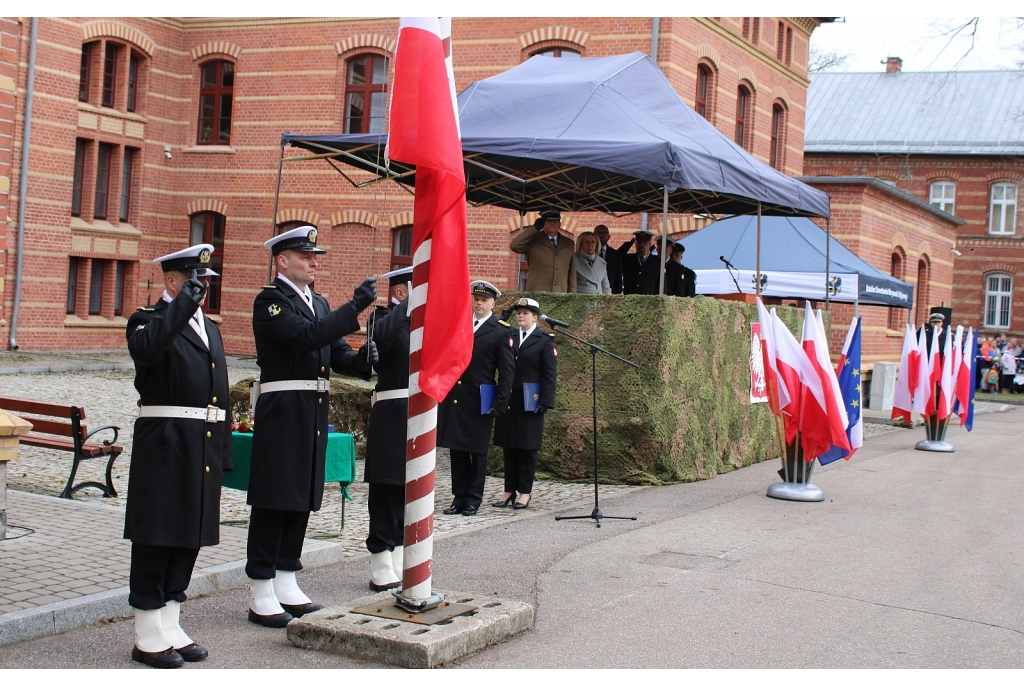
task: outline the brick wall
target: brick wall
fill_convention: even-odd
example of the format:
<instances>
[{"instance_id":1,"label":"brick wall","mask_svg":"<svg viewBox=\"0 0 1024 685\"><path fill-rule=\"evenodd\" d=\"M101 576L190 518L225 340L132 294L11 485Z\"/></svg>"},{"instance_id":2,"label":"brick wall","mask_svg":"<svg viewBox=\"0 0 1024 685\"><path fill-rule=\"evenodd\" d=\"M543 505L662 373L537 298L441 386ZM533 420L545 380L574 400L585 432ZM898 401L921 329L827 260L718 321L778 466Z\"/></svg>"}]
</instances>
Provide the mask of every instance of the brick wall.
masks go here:
<instances>
[{"instance_id":1,"label":"brick wall","mask_svg":"<svg viewBox=\"0 0 1024 685\"><path fill-rule=\"evenodd\" d=\"M805 157L805 174L810 175L849 176L869 176L894 182L896 187L928 202L931 182L948 181L956 184L954 215L966 222L952 238L940 245L932 244L934 252L954 261L952 295L945 300L952 303L955 323L972 326L991 334L1024 335L1024 269L1024 233L1020 220L1021 193L1024 189L1024 157L1013 157L937 155L921 156L891 156L823 154L813 153ZM1014 276L1009 330L983 327L984 295L986 276L998 272ZM991 186L999 181L1018 184L1017 229L1013 236L995 236L989 234ZM951 247L954 242L962 256L954 258Z\"/></svg>"},{"instance_id":2,"label":"brick wall","mask_svg":"<svg viewBox=\"0 0 1024 685\"><path fill-rule=\"evenodd\" d=\"M866 372L877 361L899 361L905 326L911 316L917 325L923 324L931 307L951 303L953 296L953 262L949 246L956 238L956 223L872 184L867 178L863 183L836 183L822 177L806 181L812 186L829 194L831 203L831 234L851 251L884 273L891 274L893 252L901 254L904 267L901 279L915 286L915 309L911 311L873 306L859 306L858 313L862 318L862 359ZM840 353L852 319L854 307L850 304L831 304L833 321L830 345L834 359ZM966 318L955 311L952 325L968 325ZM925 266L923 282L919 281L918 265L923 262ZM826 222L816 220L823 228Z\"/></svg>"},{"instance_id":3,"label":"brick wall","mask_svg":"<svg viewBox=\"0 0 1024 685\"><path fill-rule=\"evenodd\" d=\"M266 278L268 255L262 244L272 233L280 132L329 133L343 130L346 59L361 53L388 54L397 32L397 20L211 19L42 19L39 23L38 70L33 128L22 307L17 339L23 348L106 348L123 346L124 316L114 316L112 285L120 262L125 274L122 313L160 297L161 275L152 258L188 245L191 221L197 212L215 211L226 217L220 326L229 352L252 352L251 302ZM801 173L808 37L815 21L801 18L763 18L757 44L742 35L742 18L663 18L660 29L658 64L686 103L694 104L698 61L714 69L709 119L730 138L735 130L737 88L742 81L753 93L748 145L764 162L769 158L773 103L785 108L782 168L793 175ZM356 188L324 162L286 163L278 200L278 216L315 216L326 254L316 288L337 306L368 273L380 274L391 268L391 230L410 222L412 197L392 183ZM591 57L651 50L651 18L555 18L456 19L452 28L457 87L513 68L541 48L560 47ZM470 272L503 288L516 288L520 262L507 248L519 218L513 212L486 207L469 210ZM198 145L201 65L217 58L234 65L230 142L225 145ZM111 209L102 220L95 215L100 144L110 145ZM614 245L639 226L640 217L570 216L579 230L604 222L612 229ZM118 210L124 149L137 149L131 176L131 205L123 221ZM117 48L114 106L103 106L103 57L108 44ZM87 102L78 101L83 44L95 50ZM80 216L71 216L77 140L83 140ZM6 96L0 79L0 132L0 169L4 169L4 103L21 112L24 98ZM27 23L3 22L3 46L27 44ZM128 112L126 85L132 52L138 60L135 112ZM69 257L79 259L73 313L67 313ZM775 43L779 22L794 35L789 55L780 60ZM92 273L103 271L99 314L89 314ZM20 122L14 121L14 143L6 148L15 168L20 154ZM676 234L699 227L690 217L675 217L669 229ZM10 273L13 256L8 246L0 265ZM16 202L13 177L10 194L0 193L0 203ZM0 298L5 313L13 295L8 286ZM349 168L345 172L357 183L370 177ZM0 69L17 61L0 54ZM24 74L15 74L18 86L24 89Z\"/></svg>"},{"instance_id":4,"label":"brick wall","mask_svg":"<svg viewBox=\"0 0 1024 685\"><path fill-rule=\"evenodd\" d=\"M9 315L5 306L6 299L5 292L7 282L6 273L10 228L8 224L16 219L16 208L10 207L12 172L13 137L15 125L16 91L20 43L19 38L20 32L18 22L8 18L0 18L0 327L5 327Z\"/></svg>"}]
</instances>

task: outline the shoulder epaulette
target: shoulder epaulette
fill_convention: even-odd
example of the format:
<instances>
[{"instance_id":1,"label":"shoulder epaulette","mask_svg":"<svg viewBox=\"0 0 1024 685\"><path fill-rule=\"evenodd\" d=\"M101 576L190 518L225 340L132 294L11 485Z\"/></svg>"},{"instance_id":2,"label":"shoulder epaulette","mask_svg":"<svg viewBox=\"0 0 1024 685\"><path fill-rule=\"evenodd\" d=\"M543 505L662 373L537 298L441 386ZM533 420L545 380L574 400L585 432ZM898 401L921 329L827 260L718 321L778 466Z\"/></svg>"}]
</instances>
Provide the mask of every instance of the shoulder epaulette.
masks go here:
<instances>
[{"instance_id":1,"label":"shoulder epaulette","mask_svg":"<svg viewBox=\"0 0 1024 685\"><path fill-rule=\"evenodd\" d=\"M510 327L510 325L507 321L499 319L499 323L504 326L509 327Z\"/></svg>"},{"instance_id":2,"label":"shoulder epaulette","mask_svg":"<svg viewBox=\"0 0 1024 685\"><path fill-rule=\"evenodd\" d=\"M151 307L138 307L136 311L145 311L150 312L155 311L155 308Z\"/></svg>"},{"instance_id":3,"label":"shoulder epaulette","mask_svg":"<svg viewBox=\"0 0 1024 685\"><path fill-rule=\"evenodd\" d=\"M263 289L277 289L277 286L273 284L267 284L262 286Z\"/></svg>"}]
</instances>

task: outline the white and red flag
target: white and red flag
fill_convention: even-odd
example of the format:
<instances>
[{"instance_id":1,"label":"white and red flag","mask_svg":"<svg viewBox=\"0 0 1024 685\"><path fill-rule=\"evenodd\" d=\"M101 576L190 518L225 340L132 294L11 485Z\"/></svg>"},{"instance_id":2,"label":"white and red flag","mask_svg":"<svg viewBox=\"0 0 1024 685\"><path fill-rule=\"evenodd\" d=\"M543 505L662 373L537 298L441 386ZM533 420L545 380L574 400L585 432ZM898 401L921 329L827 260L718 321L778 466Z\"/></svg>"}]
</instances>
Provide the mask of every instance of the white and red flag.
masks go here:
<instances>
[{"instance_id":1,"label":"white and red flag","mask_svg":"<svg viewBox=\"0 0 1024 685\"><path fill-rule=\"evenodd\" d=\"M958 403L957 410L961 421L961 425L965 425L968 409L972 400L971 391L974 386L975 378L972 354L974 339L973 328L969 328L965 339L960 357L960 364L957 370L954 395Z\"/></svg>"},{"instance_id":2,"label":"white and red flag","mask_svg":"<svg viewBox=\"0 0 1024 685\"><path fill-rule=\"evenodd\" d=\"M948 418L952 411L954 387L954 372L953 361L954 357L951 345L951 337L947 329L941 359L935 360L940 369L939 380L939 394L936 412L938 421Z\"/></svg>"},{"instance_id":3,"label":"white and red flag","mask_svg":"<svg viewBox=\"0 0 1024 685\"><path fill-rule=\"evenodd\" d=\"M407 432L404 551L402 575L403 597L420 602L431 599L431 574L436 448L437 403L442 400L468 365L473 347L468 261L465 179L451 60L451 18L421 18L401 18L391 102L387 158L416 166L413 232L413 284L409 297L410 339L408 423Z\"/></svg>"},{"instance_id":4,"label":"white and red flag","mask_svg":"<svg viewBox=\"0 0 1024 685\"><path fill-rule=\"evenodd\" d=\"M809 461L830 450L833 445L849 452L850 446L846 431L848 420L837 379L829 357L828 345L822 322L806 302L802 346L820 383L817 390L810 384L804 384L815 400L802 403L800 426L802 446Z\"/></svg>"},{"instance_id":5,"label":"white and red flag","mask_svg":"<svg viewBox=\"0 0 1024 685\"><path fill-rule=\"evenodd\" d=\"M922 326L919 332L917 349L918 365L917 390L914 396L914 410L923 416L931 416L934 412L934 383L931 379L932 373L932 367L926 340L926 327ZM933 347L938 347L936 343Z\"/></svg>"},{"instance_id":6,"label":"white and red flag","mask_svg":"<svg viewBox=\"0 0 1024 685\"><path fill-rule=\"evenodd\" d=\"M916 344L912 327L906 323L903 345L893 401L891 419L902 418L907 425L911 425L913 406L913 394L916 389L917 361L915 353L916 349Z\"/></svg>"},{"instance_id":7,"label":"white and red flag","mask_svg":"<svg viewBox=\"0 0 1024 685\"><path fill-rule=\"evenodd\" d=\"M760 334L762 343L761 348L763 359L763 365L769 392L769 404L771 411L777 415L782 416L782 412L790 403L790 392L780 377L778 369L774 328L772 314L764 306L759 297L757 301Z\"/></svg>"},{"instance_id":8,"label":"white and red flag","mask_svg":"<svg viewBox=\"0 0 1024 685\"><path fill-rule=\"evenodd\" d=\"M800 406L807 402L817 402L814 398L810 397L805 386L810 384L820 396L821 390L820 380L806 353L786 326L778 317L773 308L771 314L772 318L776 358L776 366L780 382L780 387L785 386L788 390L790 401L782 410L785 418L786 440L787 444L793 444L797 432L801 430L800 420L803 413Z\"/></svg>"}]
</instances>

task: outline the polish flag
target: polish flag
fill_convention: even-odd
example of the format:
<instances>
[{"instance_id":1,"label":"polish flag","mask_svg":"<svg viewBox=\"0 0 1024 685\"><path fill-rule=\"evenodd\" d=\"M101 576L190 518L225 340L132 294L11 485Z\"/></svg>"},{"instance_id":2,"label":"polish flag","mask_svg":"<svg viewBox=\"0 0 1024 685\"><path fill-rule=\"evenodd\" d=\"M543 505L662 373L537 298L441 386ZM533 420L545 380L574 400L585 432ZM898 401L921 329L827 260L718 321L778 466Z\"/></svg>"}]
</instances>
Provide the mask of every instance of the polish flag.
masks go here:
<instances>
[{"instance_id":1,"label":"polish flag","mask_svg":"<svg viewBox=\"0 0 1024 685\"><path fill-rule=\"evenodd\" d=\"M765 373L769 388L769 404L771 411L777 415L782 416L782 410L790 404L790 392L779 376L776 354L776 347L772 314L765 307L759 297L757 303L762 343L761 348Z\"/></svg>"},{"instance_id":2,"label":"polish flag","mask_svg":"<svg viewBox=\"0 0 1024 685\"><path fill-rule=\"evenodd\" d=\"M952 411L954 388L954 377L953 356L951 345L951 337L947 329L942 357L935 362L940 367L939 392L937 411L937 419L941 421L949 417ZM962 334L962 327L960 333Z\"/></svg>"},{"instance_id":3,"label":"polish flag","mask_svg":"<svg viewBox=\"0 0 1024 685\"><path fill-rule=\"evenodd\" d=\"M926 328L922 325L918 339L918 386L914 398L914 410L923 416L931 416L934 412L934 384L931 380L931 367L926 340Z\"/></svg>"},{"instance_id":4,"label":"polish flag","mask_svg":"<svg viewBox=\"0 0 1024 685\"><path fill-rule=\"evenodd\" d=\"M960 356L960 364L957 370L954 395L958 404L957 411L962 425L965 425L967 411L971 401L971 390L975 382L973 360L971 353L974 343L973 328L969 328L962 348L963 352Z\"/></svg>"},{"instance_id":5,"label":"polish flag","mask_svg":"<svg viewBox=\"0 0 1024 685\"><path fill-rule=\"evenodd\" d=\"M813 392L812 386L806 385L813 395L816 402L808 401L801 406L801 419L800 426L803 447L808 461L828 451L834 446L849 451L850 446L846 431L849 424L837 378L829 357L828 346L822 321L806 302L802 346L820 382L820 394Z\"/></svg>"},{"instance_id":6,"label":"polish flag","mask_svg":"<svg viewBox=\"0 0 1024 685\"><path fill-rule=\"evenodd\" d=\"M910 396L912 403L920 385L921 361L921 355L919 347L919 337L912 325L907 324L911 338L911 346L908 357L908 367L909 375L908 379Z\"/></svg>"},{"instance_id":7,"label":"polish flag","mask_svg":"<svg viewBox=\"0 0 1024 685\"><path fill-rule=\"evenodd\" d=\"M912 359L912 355L916 348L912 327L908 323L905 327L905 333L898 374L893 400L891 419L902 418L906 424L910 424L912 420L913 403L912 405L913 392L916 388L916 368L912 365L916 363L916 359ZM910 382L913 377L914 383Z\"/></svg>"},{"instance_id":8,"label":"polish flag","mask_svg":"<svg viewBox=\"0 0 1024 685\"><path fill-rule=\"evenodd\" d=\"M410 308L424 306L418 388L429 397L441 402L469 363L473 349L472 308L469 284L465 179L451 56L451 18L423 17L402 17L395 59L395 74L390 107L390 129L385 157L416 166L412 252L414 268Z\"/></svg>"},{"instance_id":9,"label":"polish flag","mask_svg":"<svg viewBox=\"0 0 1024 685\"><path fill-rule=\"evenodd\" d=\"M801 404L805 402L816 402L812 395L815 391L806 392L805 383L815 387L818 396L821 396L821 382L806 353L786 326L778 317L774 309L771 312L776 355L776 363L781 386L788 388L790 400L782 412L786 419L786 442L791 445L800 429Z\"/></svg>"}]
</instances>

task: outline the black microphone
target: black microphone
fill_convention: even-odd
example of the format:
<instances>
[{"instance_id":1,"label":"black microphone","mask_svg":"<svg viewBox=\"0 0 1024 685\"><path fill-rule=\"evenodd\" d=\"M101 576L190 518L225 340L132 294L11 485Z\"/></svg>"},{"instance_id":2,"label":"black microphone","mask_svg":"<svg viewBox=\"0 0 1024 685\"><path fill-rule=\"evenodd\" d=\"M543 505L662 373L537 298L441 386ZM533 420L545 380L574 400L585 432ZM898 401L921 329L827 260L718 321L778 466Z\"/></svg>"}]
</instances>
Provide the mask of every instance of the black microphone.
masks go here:
<instances>
[{"instance_id":1,"label":"black microphone","mask_svg":"<svg viewBox=\"0 0 1024 685\"><path fill-rule=\"evenodd\" d=\"M719 259L728 266L735 269L736 267L733 266L730 261L725 258L724 256L720 256Z\"/></svg>"},{"instance_id":2,"label":"black microphone","mask_svg":"<svg viewBox=\"0 0 1024 685\"><path fill-rule=\"evenodd\" d=\"M560 326L566 328L570 327L568 323L558 320L552 318L545 315L541 315L540 318L542 321L546 322L552 326Z\"/></svg>"}]
</instances>

